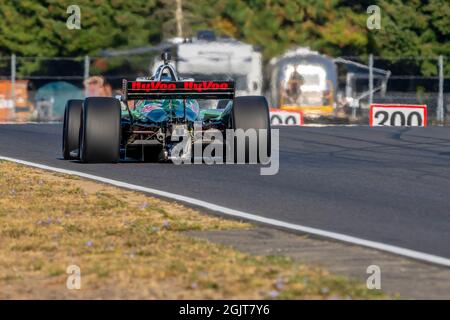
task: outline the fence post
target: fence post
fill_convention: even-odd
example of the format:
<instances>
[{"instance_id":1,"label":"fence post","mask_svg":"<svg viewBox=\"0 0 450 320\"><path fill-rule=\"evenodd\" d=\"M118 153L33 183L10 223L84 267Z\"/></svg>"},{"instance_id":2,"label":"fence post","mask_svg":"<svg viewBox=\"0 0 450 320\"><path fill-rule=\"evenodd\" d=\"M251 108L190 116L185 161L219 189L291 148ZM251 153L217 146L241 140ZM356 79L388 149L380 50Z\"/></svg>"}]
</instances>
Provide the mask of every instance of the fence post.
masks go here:
<instances>
[{"instance_id":1,"label":"fence post","mask_svg":"<svg viewBox=\"0 0 450 320\"><path fill-rule=\"evenodd\" d=\"M16 56L17 55L13 54L11 56L11 96L12 114L14 118L15 116L15 101L16 93L15 95L16 89L15 91L16 81Z\"/></svg>"},{"instance_id":2,"label":"fence post","mask_svg":"<svg viewBox=\"0 0 450 320\"><path fill-rule=\"evenodd\" d=\"M89 78L90 72L90 57L87 55L85 55L84 62L84 80L87 80ZM86 97L87 95L87 90L85 87L85 91L84 93Z\"/></svg>"},{"instance_id":3,"label":"fence post","mask_svg":"<svg viewBox=\"0 0 450 320\"><path fill-rule=\"evenodd\" d=\"M373 65L374 63L373 58L373 54L370 54L369 57L369 107L373 102Z\"/></svg>"},{"instance_id":4,"label":"fence post","mask_svg":"<svg viewBox=\"0 0 450 320\"><path fill-rule=\"evenodd\" d=\"M440 55L438 60L439 68L439 91L438 95L437 112L437 121L441 123L444 121L444 108L443 97L444 77L444 66L443 57L444 56Z\"/></svg>"},{"instance_id":5,"label":"fence post","mask_svg":"<svg viewBox=\"0 0 450 320\"><path fill-rule=\"evenodd\" d=\"M84 61L84 79L85 81L88 77L89 79L90 69L90 57L87 55L86 54Z\"/></svg>"}]
</instances>

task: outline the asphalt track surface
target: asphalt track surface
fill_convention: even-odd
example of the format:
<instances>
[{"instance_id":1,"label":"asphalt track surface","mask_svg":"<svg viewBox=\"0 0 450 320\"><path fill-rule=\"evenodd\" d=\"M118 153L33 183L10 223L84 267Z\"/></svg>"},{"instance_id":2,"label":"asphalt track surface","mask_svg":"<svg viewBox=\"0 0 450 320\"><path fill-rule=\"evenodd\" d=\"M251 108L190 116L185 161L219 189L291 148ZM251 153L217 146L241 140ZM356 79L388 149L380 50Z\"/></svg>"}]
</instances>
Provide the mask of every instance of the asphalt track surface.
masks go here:
<instances>
[{"instance_id":1,"label":"asphalt track surface","mask_svg":"<svg viewBox=\"0 0 450 320\"><path fill-rule=\"evenodd\" d=\"M440 256L450 259L450 127L407 128L333 127L280 127L280 172L273 176L260 176L260 165L176 165L169 163L82 164L75 161L65 161L61 159L61 124L24 124L16 125L2 124L0 128L0 155L65 169L78 171L183 195L210 202L219 205L287 222L330 231Z\"/></svg>"}]
</instances>

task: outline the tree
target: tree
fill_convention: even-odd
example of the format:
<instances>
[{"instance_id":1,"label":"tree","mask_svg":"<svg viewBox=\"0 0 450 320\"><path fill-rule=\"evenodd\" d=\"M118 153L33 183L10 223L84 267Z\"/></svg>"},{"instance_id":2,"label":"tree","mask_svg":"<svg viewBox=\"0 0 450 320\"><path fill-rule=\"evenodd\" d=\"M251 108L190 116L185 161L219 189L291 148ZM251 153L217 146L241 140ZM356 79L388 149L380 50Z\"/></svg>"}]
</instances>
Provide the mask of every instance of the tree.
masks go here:
<instances>
[{"instance_id":1,"label":"tree","mask_svg":"<svg viewBox=\"0 0 450 320\"><path fill-rule=\"evenodd\" d=\"M394 62L399 57L418 57L398 64L403 71L417 74L420 73L427 76L432 75L437 75L436 58L440 54L450 56L450 31L449 26L450 6L447 0L431 0L427 1L411 0L406 1L402 0L386 1L388 0L380 0L379 4L382 10L382 29L374 32L373 39L374 46L373 50L375 54L385 57L391 57ZM450 73L450 67L447 63L447 72Z\"/></svg>"},{"instance_id":2,"label":"tree","mask_svg":"<svg viewBox=\"0 0 450 320\"><path fill-rule=\"evenodd\" d=\"M151 41L160 41L160 30L158 26L147 18L154 8L156 1L138 0L113 0L109 1L95 0L78 0L77 4L81 10L81 30L69 30L66 25L69 15L66 11L68 6L74 3L70 0L6 0L0 6L0 55L9 55L13 53L19 56L46 57L96 55L103 49L111 48L132 47L146 45ZM21 64L20 71L29 72L37 68L37 64L31 61Z\"/></svg>"},{"instance_id":3,"label":"tree","mask_svg":"<svg viewBox=\"0 0 450 320\"><path fill-rule=\"evenodd\" d=\"M231 0L222 2L210 1L203 1L197 6L199 11L204 10L204 15L208 25L226 35L238 38L250 43L263 47L266 58L283 52L290 47L297 46L307 46L332 55L341 54L359 54L365 52L367 41L364 16L365 12L352 12L349 7L341 6L339 1L287 0L275 0L271 1L257 0L247 1Z\"/></svg>"},{"instance_id":4,"label":"tree","mask_svg":"<svg viewBox=\"0 0 450 320\"><path fill-rule=\"evenodd\" d=\"M389 57L450 55L449 26L450 6L447 0L362 0L357 2L348 0L200 0L190 1L184 0L182 4L183 12L183 36L193 36L198 29L212 28L219 33L262 47L266 60L295 46L307 46L332 56L357 56L371 53ZM73 0L3 0L0 6L0 55L16 54L20 56L71 56L96 55L103 49L136 47L159 43L162 39L176 36L177 31L175 17L176 0L77 0L81 10L81 30L70 30L66 27L67 7L72 4ZM368 30L366 26L368 5L380 5L382 12L382 30ZM424 59L420 62L414 61L404 64L402 68L427 75L435 73L435 60ZM445 67L450 71L450 63Z\"/></svg>"}]
</instances>

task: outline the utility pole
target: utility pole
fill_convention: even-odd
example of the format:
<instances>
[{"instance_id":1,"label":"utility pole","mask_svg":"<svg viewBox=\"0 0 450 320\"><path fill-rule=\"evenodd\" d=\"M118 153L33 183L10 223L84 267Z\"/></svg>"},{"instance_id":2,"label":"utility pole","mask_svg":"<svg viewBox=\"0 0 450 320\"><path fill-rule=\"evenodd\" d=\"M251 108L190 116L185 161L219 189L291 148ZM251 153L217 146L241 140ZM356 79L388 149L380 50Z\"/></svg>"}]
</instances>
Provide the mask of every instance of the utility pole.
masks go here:
<instances>
[{"instance_id":1,"label":"utility pole","mask_svg":"<svg viewBox=\"0 0 450 320\"><path fill-rule=\"evenodd\" d=\"M444 107L443 103L444 77L444 64L443 57L444 56L440 55L438 60L439 68L439 90L438 94L437 113L437 120L439 123L443 123L444 119Z\"/></svg>"},{"instance_id":2,"label":"utility pole","mask_svg":"<svg viewBox=\"0 0 450 320\"><path fill-rule=\"evenodd\" d=\"M182 4L182 0L176 0L176 8L175 15L177 30L177 37L183 37L183 17Z\"/></svg>"}]
</instances>

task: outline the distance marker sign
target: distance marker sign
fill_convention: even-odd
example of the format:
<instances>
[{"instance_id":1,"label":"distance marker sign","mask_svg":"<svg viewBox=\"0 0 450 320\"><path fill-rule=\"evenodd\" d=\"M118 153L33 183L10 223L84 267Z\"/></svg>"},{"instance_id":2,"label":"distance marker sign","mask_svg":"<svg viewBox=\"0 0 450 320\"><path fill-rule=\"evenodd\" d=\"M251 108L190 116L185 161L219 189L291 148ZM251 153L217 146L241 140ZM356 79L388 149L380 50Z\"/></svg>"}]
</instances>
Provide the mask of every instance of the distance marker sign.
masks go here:
<instances>
[{"instance_id":1,"label":"distance marker sign","mask_svg":"<svg viewBox=\"0 0 450 320\"><path fill-rule=\"evenodd\" d=\"M389 104L372 104L370 107L369 118L370 126L417 126L426 127L427 119L427 106L425 105Z\"/></svg>"},{"instance_id":2,"label":"distance marker sign","mask_svg":"<svg viewBox=\"0 0 450 320\"><path fill-rule=\"evenodd\" d=\"M299 111L289 111L272 108L270 110L270 117L271 125L284 125L299 126L303 125L303 114Z\"/></svg>"}]
</instances>

